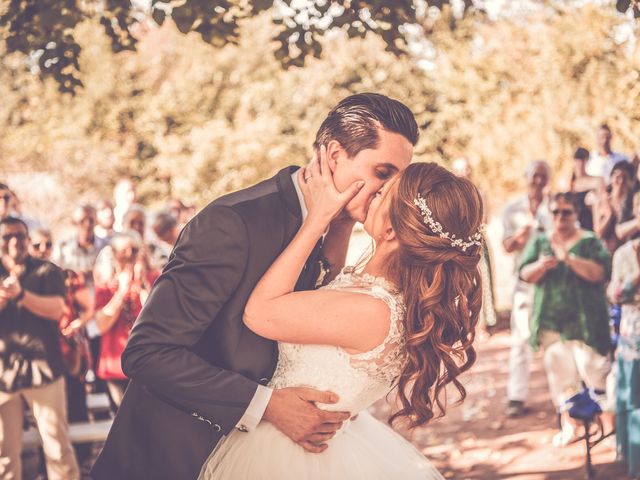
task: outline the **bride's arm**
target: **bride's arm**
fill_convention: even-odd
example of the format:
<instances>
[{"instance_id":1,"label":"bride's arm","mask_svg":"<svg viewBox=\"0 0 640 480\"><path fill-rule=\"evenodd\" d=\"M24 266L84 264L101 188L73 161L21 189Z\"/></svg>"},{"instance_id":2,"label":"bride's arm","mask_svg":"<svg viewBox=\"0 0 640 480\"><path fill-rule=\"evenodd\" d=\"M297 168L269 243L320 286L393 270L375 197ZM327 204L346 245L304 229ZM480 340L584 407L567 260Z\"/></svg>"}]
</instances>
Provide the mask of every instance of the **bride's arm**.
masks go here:
<instances>
[{"instance_id":1,"label":"bride's arm","mask_svg":"<svg viewBox=\"0 0 640 480\"><path fill-rule=\"evenodd\" d=\"M331 290L293 292L271 299L257 302L247 306L244 316L244 324L255 333L263 337L287 343L333 345L341 347L356 353L369 351L382 343L389 332L390 310L385 302L370 295Z\"/></svg>"},{"instance_id":2,"label":"bride's arm","mask_svg":"<svg viewBox=\"0 0 640 480\"><path fill-rule=\"evenodd\" d=\"M263 276L254 289L245 307L244 322L254 332L264 337L285 342L330 344L359 350L377 346L376 340L382 341L388 331L389 310L385 303L367 295L325 290L294 292L295 284L306 261L316 243L331 221L363 185L358 182L341 194L336 189L323 151L319 161L310 166L311 180L303 186L314 197L307 218L294 238ZM376 328L375 324L380 324L382 328Z\"/></svg>"}]
</instances>

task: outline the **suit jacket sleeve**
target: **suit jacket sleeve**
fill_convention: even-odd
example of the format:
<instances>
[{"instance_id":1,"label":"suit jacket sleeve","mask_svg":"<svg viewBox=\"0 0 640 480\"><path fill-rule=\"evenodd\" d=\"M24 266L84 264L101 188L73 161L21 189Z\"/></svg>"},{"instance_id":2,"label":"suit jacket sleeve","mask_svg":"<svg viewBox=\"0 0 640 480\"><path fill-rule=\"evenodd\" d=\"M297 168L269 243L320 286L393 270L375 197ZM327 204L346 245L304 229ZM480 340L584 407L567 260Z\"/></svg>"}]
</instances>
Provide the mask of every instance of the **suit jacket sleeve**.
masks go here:
<instances>
[{"instance_id":1,"label":"suit jacket sleeve","mask_svg":"<svg viewBox=\"0 0 640 480\"><path fill-rule=\"evenodd\" d=\"M128 343L122 357L122 366L125 374L185 410L221 426L225 434L233 428L249 404L259 385L240 374L211 365L190 350L198 341L206 329L210 326L238 285L245 271L248 253L247 231L243 221L231 208L223 206L211 206L188 224L180 235L169 262L158 279L132 330Z\"/></svg>"}]
</instances>

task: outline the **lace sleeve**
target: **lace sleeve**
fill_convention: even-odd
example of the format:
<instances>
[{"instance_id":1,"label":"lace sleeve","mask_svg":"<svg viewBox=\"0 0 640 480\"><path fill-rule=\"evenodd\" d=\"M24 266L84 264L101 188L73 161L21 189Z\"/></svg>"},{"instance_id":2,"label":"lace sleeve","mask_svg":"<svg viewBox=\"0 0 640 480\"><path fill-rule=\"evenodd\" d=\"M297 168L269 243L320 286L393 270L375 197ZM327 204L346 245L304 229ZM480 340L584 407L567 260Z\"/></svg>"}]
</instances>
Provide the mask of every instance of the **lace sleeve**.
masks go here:
<instances>
[{"instance_id":1,"label":"lace sleeve","mask_svg":"<svg viewBox=\"0 0 640 480\"><path fill-rule=\"evenodd\" d=\"M381 344L369 351L357 354L349 354L349 360L352 368L365 372L369 375L382 381L391 386L402 371L405 361L404 349L405 343L405 334L403 325L405 309L402 297L395 287L383 278L365 274L355 273L352 267L346 267L327 288L342 289L370 295L383 301L388 305L390 312L389 332Z\"/></svg>"},{"instance_id":2,"label":"lace sleeve","mask_svg":"<svg viewBox=\"0 0 640 480\"><path fill-rule=\"evenodd\" d=\"M363 292L382 300L389 306L390 314L389 332L383 342L372 350L358 354L350 355L350 362L352 367L358 370L366 371L370 375L379 379L391 386L395 381L402 371L405 361L404 349L405 341L403 324L404 316L404 305L399 295L390 292L378 285L373 285Z\"/></svg>"}]
</instances>

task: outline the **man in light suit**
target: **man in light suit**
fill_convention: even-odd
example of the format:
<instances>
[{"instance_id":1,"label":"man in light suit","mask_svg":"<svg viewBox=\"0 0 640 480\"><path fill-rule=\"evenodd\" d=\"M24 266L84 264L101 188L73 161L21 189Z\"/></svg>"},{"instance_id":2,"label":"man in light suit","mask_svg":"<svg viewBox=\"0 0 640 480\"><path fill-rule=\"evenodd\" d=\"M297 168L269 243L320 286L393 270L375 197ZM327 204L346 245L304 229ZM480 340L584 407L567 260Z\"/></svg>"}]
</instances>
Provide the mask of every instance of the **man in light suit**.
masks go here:
<instances>
[{"instance_id":1,"label":"man in light suit","mask_svg":"<svg viewBox=\"0 0 640 480\"><path fill-rule=\"evenodd\" d=\"M335 394L304 388L271 389L267 386L278 360L277 344L254 334L242 322L245 304L256 283L297 232L306 214L306 201L299 187L304 170L289 166L261 183L213 201L185 226L169 259L134 326L122 359L123 371L132 379L106 443L91 473L96 480L160 479L185 480L197 478L203 464L219 440L235 428L249 435L260 421L268 421L309 452L323 452L326 442L349 416L349 412L329 412L317 408L314 403L335 403ZM366 183L334 223L346 243L355 221L364 221L371 200L386 182L409 164L418 135L417 123L407 106L380 94L364 93L347 97L331 110L319 129L313 148L324 147L337 189L344 190L360 179ZM315 288L323 261L320 241L308 260L295 289L302 290Z\"/></svg>"}]
</instances>

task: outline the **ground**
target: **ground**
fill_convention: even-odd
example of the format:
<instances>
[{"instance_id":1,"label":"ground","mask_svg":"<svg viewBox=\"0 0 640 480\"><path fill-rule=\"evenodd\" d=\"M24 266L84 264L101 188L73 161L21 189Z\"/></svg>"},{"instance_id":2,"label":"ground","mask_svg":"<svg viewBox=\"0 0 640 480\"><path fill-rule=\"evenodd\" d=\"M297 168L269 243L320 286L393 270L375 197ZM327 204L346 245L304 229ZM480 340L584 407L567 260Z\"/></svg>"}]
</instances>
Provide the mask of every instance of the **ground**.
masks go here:
<instances>
[{"instance_id":1,"label":"ground","mask_svg":"<svg viewBox=\"0 0 640 480\"><path fill-rule=\"evenodd\" d=\"M505 417L507 368L509 349L509 332L504 330L490 336L484 335L476 341L478 361L462 378L469 394L463 404L449 407L446 416L426 426L411 431L400 429L401 433L419 448L437 467L445 478L459 480L492 480L505 479L528 480L570 480L585 479L585 447L583 441L560 449L551 446L551 438L556 432L556 421L539 355L535 357L530 384L531 392L527 415L516 420ZM616 463L613 437L593 448L593 460L597 480L629 480L622 465ZM36 454L26 454L25 480L41 479L42 466ZM392 397L382 400L372 407L374 415L385 421L390 416ZM100 446L95 444L96 455Z\"/></svg>"},{"instance_id":2,"label":"ground","mask_svg":"<svg viewBox=\"0 0 640 480\"><path fill-rule=\"evenodd\" d=\"M555 413L549 397L546 379L539 356L535 356L530 385L530 396L527 415L516 419L507 418L505 414L509 347L509 331L502 331L477 340L478 360L472 369L462 376L468 395L463 404L449 407L445 417L426 426L402 433L430 459L447 479L465 480L472 479L565 480L585 478L585 444L581 442L561 448L552 447L551 438L557 431ZM592 454L597 480L627 480L624 467L615 462L615 440L611 437L593 448ZM377 417L387 419L392 408L391 400L378 402L373 408Z\"/></svg>"}]
</instances>

